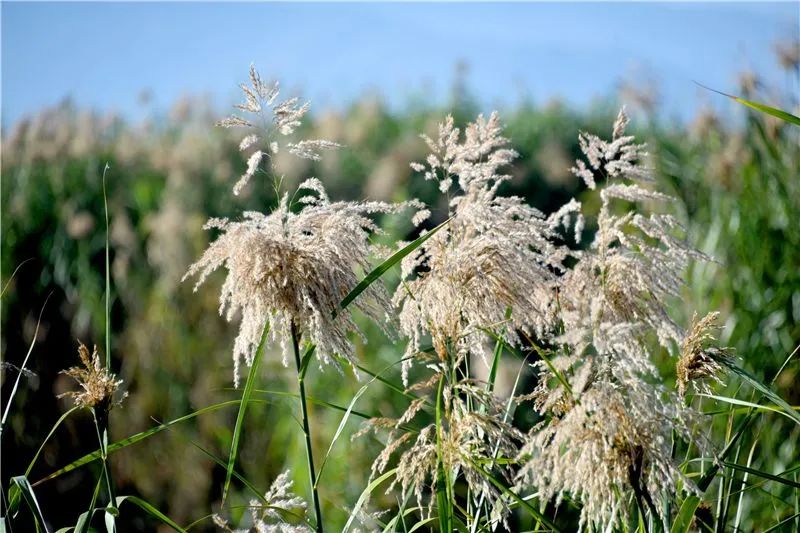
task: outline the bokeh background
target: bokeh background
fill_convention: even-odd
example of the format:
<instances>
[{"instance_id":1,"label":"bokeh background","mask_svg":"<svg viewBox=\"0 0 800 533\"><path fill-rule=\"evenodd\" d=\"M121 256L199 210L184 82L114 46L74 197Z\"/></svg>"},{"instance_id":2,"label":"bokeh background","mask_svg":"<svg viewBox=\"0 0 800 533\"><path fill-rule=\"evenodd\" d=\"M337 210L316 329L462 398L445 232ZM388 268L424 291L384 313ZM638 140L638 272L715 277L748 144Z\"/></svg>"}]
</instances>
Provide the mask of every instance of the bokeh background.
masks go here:
<instances>
[{"instance_id":1,"label":"bokeh background","mask_svg":"<svg viewBox=\"0 0 800 533\"><path fill-rule=\"evenodd\" d=\"M235 134L212 126L233 104L251 61L266 78L280 79L286 92L312 99L312 114L299 135L329 139L346 145L315 163L281 155L276 163L288 186L312 175L321 178L334 198L401 200L418 197L443 211L435 189L412 174L408 164L426 155L418 133L430 132L449 111L460 125L482 112L499 109L519 157L508 190L547 212L584 191L568 170L578 153L578 130L606 134L620 104L632 111L634 132L649 143L659 187L673 194L689 239L717 261L692 267L682 300L674 302L674 314L686 323L693 312L722 311L722 343L735 347L744 367L768 381L800 341L800 129L749 111L698 83L798 113L800 78L800 4L221 4L1 3L2 22L2 232L0 276L3 286L24 261L2 299L2 407L43 312L38 338L2 438L2 487L26 465L68 403L56 397L73 385L59 371L77 363L77 340L104 345L104 222L102 172L106 162L111 244L111 356L130 396L111 416L112 441L238 395L232 388L231 347L236 328L217 316L218 281L195 293L179 279L209 241L201 226L208 216L232 216L244 209L268 209L276 201L270 187L251 187L238 199L228 192L244 168ZM227 456L236 412L230 409L203 415L111 456L118 494L137 494L185 525L218 509L225 471L193 443L220 457ZM238 470L262 490L286 467L297 473L297 491L305 494L305 461L293 398L264 393L248 413ZM352 419L334 448L321 481L324 510L336 530L363 489L381 442L368 437L349 442L358 420ZM37 487L37 494L53 529L68 526L88 506L98 471L95 464ZM69 418L47 446L31 477L34 481L98 446L90 416L79 414ZM778 415L755 428L747 446L758 440L757 468L777 473L797 464L798 428ZM345 406L363 383L314 367L309 379L310 396ZM757 493L743 502L745 531L774 518L794 495L777 490L777 497ZM404 348L369 330L370 344L358 347L363 364L376 371L396 362ZM384 388L371 387L356 407L369 414L397 415L405 399ZM316 404L312 409L316 454L324 454L342 414ZM294 392L296 383L277 356L267 357L259 389ZM775 387L793 405L800 403L797 363L785 369ZM157 526L146 517L129 510L120 523L125 531L149 531ZM395 237L407 237L410 225L397 218L382 221ZM509 382L519 369L519 361L508 360L503 371ZM237 486L233 504L246 506L248 492ZM671 361L663 360L664 376L674 376ZM726 393L740 392L733 381Z\"/></svg>"}]
</instances>

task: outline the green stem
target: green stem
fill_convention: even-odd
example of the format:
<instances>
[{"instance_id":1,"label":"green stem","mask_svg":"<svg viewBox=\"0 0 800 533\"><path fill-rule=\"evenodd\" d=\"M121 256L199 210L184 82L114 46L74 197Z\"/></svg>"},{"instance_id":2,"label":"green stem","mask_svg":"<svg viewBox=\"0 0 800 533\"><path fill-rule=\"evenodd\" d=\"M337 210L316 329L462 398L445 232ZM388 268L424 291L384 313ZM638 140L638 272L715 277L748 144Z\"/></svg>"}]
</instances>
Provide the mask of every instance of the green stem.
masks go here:
<instances>
[{"instance_id":1,"label":"green stem","mask_svg":"<svg viewBox=\"0 0 800 533\"><path fill-rule=\"evenodd\" d=\"M293 321L291 326L292 342L298 376L300 402L301 404L303 428L305 439L307 458L312 495L316 519L316 531L322 533L323 529L321 510L318 493L316 485L316 475L313 458L311 437L304 382L304 373L301 373L301 361L299 347L299 335L295 324Z\"/></svg>"}]
</instances>

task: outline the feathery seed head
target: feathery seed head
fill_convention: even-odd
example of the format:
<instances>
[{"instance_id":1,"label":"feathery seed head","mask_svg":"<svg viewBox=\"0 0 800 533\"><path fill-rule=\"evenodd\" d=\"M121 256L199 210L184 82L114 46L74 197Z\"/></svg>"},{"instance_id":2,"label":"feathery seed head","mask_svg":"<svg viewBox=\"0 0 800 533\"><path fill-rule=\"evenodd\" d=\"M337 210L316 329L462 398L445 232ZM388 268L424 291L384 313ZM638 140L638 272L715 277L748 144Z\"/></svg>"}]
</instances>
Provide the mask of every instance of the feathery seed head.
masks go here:
<instances>
[{"instance_id":1,"label":"feathery seed head","mask_svg":"<svg viewBox=\"0 0 800 533\"><path fill-rule=\"evenodd\" d=\"M348 332L360 333L349 312L341 312L334 316L342 299L357 285L361 272L369 271L369 261L373 248L369 242L370 235L381 232L370 215L397 212L411 205L419 208L419 202L392 204L380 202L331 202L320 180L311 178L299 186L297 204L299 212L292 211L287 193L276 210L267 215L256 212L245 212L243 220L211 219L205 226L222 232L183 278L198 276L196 288L216 269L225 267L228 273L220 295L220 310L230 321L240 311L241 324L234 348L234 379L238 386L240 361L251 364L265 326L269 322L269 340L281 343L286 364L289 347L286 342L293 324L302 330L306 340L316 345L315 355L321 362L330 363L338 355L353 363L354 350L347 336ZM353 304L379 325L391 314L391 304L380 282L371 285Z\"/></svg>"},{"instance_id":2,"label":"feathery seed head","mask_svg":"<svg viewBox=\"0 0 800 533\"><path fill-rule=\"evenodd\" d=\"M527 205L520 197L497 197L498 186L509 177L498 172L516 157L516 153L508 148L509 141L503 137L498 113L493 113L487 121L482 115L461 134L450 116L439 126L439 136L436 140L423 136L431 151L425 165L418 163L411 166L417 171L424 172L425 178L439 181L441 190L447 193L456 179L460 191L449 200L450 217L449 224L403 260L402 276L403 282L395 294L394 301L399 306L401 331L410 338L407 356L417 354L423 335L431 335L435 346L441 348L448 342L454 343L458 352L471 351L486 358L485 334L481 329L496 329L507 322L507 310L511 309L510 327L505 328L508 343L518 344L515 329L540 332L548 326L552 313L552 287L568 251L552 241L558 221L568 215L560 212L557 218L546 219L539 211ZM402 367L406 382L410 360Z\"/></svg>"},{"instance_id":3,"label":"feathery seed head","mask_svg":"<svg viewBox=\"0 0 800 533\"><path fill-rule=\"evenodd\" d=\"M242 140L239 147L241 151L259 148L249 156L247 170L235 185L233 191L237 196L259 169L263 159L267 158L271 162L273 156L279 152L285 137L292 135L301 124L304 117L310 109L310 102L301 103L297 97L275 103L280 91L278 81L273 84L264 83L253 65L250 65L250 85L240 84L246 101L234 107L253 116L252 121L236 115L231 115L216 124L222 127L243 127L251 131ZM340 144L325 140L303 140L296 142L287 142L285 146L291 154L304 159L320 160L320 151L340 148Z\"/></svg>"},{"instance_id":4,"label":"feathery seed head","mask_svg":"<svg viewBox=\"0 0 800 533\"><path fill-rule=\"evenodd\" d=\"M74 367L60 372L71 377L76 380L84 391L78 392L67 392L59 395L59 398L65 396L73 399L77 406L85 408L91 408L99 405L107 410L121 403L128 394L124 392L121 397L115 401L114 396L123 381L119 380L102 365L96 345L90 355L88 348L81 342L77 351L84 367Z\"/></svg>"},{"instance_id":5,"label":"feathery seed head","mask_svg":"<svg viewBox=\"0 0 800 533\"><path fill-rule=\"evenodd\" d=\"M732 359L732 353L731 348L711 346L716 340L712 331L720 328L714 324L719 316L719 312L712 312L698 320L696 312L693 316L691 327L681 346L681 352L676 367L678 390L681 397L685 395L688 385L693 383L706 393L710 392L708 384L699 381L705 378L709 378L721 383L719 374L724 368L724 364Z\"/></svg>"}]
</instances>

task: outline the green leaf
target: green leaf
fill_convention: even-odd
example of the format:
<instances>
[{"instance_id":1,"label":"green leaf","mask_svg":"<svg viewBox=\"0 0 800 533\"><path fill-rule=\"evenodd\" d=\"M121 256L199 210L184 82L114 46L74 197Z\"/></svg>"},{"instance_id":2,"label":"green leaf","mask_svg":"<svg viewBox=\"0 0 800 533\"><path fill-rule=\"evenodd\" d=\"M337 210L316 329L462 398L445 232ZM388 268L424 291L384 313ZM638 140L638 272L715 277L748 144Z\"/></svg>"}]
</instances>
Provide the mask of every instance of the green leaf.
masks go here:
<instances>
[{"instance_id":1,"label":"green leaf","mask_svg":"<svg viewBox=\"0 0 800 533\"><path fill-rule=\"evenodd\" d=\"M136 434L127 438L108 445L108 454L136 443L167 429L174 425L194 418L200 415L218 410L225 407L229 407L241 404L241 400L231 400L209 406L160 425ZM32 486L36 487L42 483L60 476L102 458L102 450L97 450L76 460L62 468L35 482ZM267 403L263 400L249 400L249 403Z\"/></svg>"},{"instance_id":2,"label":"green leaf","mask_svg":"<svg viewBox=\"0 0 800 533\"><path fill-rule=\"evenodd\" d=\"M768 398L775 404L782 409L782 413L800 425L800 414L795 410L784 400L767 386L751 374L734 363L724 360L720 361L731 371L743 378L752 386Z\"/></svg>"},{"instance_id":3,"label":"green leaf","mask_svg":"<svg viewBox=\"0 0 800 533\"><path fill-rule=\"evenodd\" d=\"M266 341L269 330L269 322L267 322L262 332L261 338L249 371L247 381L244 388L234 429L222 497L223 504L225 502L228 492L241 436L243 430L245 413L256 382L258 370L264 351L264 345Z\"/></svg>"},{"instance_id":4,"label":"green leaf","mask_svg":"<svg viewBox=\"0 0 800 533\"><path fill-rule=\"evenodd\" d=\"M257 489L252 483L234 469L233 476L244 484L261 502L261 507L275 510L279 512L296 518L301 520L309 526L312 525L306 520L304 516L295 512L279 507L271 505L269 500L266 499L262 492ZM195 442L191 442L191 444L223 468L227 468L227 464L222 460ZM188 525L186 529L189 529Z\"/></svg>"},{"instance_id":5,"label":"green leaf","mask_svg":"<svg viewBox=\"0 0 800 533\"><path fill-rule=\"evenodd\" d=\"M710 88L698 83L702 87L706 89L729 98L741 104L756 110L773 116L789 123L800 126L800 118L792 114L777 108L769 106L733 95L732 95Z\"/></svg>"},{"instance_id":6,"label":"green leaf","mask_svg":"<svg viewBox=\"0 0 800 533\"><path fill-rule=\"evenodd\" d=\"M300 368L298 374L299 379L304 379L308 366L311 360L316 347L314 344L310 344L307 348L306 351L302 357Z\"/></svg>"},{"instance_id":7,"label":"green leaf","mask_svg":"<svg viewBox=\"0 0 800 533\"><path fill-rule=\"evenodd\" d=\"M129 502L137 506L146 512L152 517L169 526L176 531L183 533L184 529L149 503L135 496L121 496L116 498L116 507L120 507L123 502Z\"/></svg>"},{"instance_id":8,"label":"green leaf","mask_svg":"<svg viewBox=\"0 0 800 533\"><path fill-rule=\"evenodd\" d=\"M440 529L443 532L449 532L453 530L452 521L452 501L449 476L447 471L444 467L443 460L442 440L443 426L443 390L445 379L444 373L440 378L437 395L436 412L437 460L437 479L436 486L437 506Z\"/></svg>"},{"instance_id":9,"label":"green leaf","mask_svg":"<svg viewBox=\"0 0 800 533\"><path fill-rule=\"evenodd\" d=\"M49 531L41 510L32 487L26 476L16 476L11 479L11 483L19 488L22 496L33 515L37 526L37 532L40 525L46 533Z\"/></svg>"},{"instance_id":10,"label":"green leaf","mask_svg":"<svg viewBox=\"0 0 800 533\"><path fill-rule=\"evenodd\" d=\"M430 231L413 241L400 250L396 252L367 275L341 302L338 310L334 310L334 318L339 311L343 310L374 282L378 279L387 271L431 237L448 223L451 219L448 219L437 226Z\"/></svg>"},{"instance_id":11,"label":"green leaf","mask_svg":"<svg viewBox=\"0 0 800 533\"><path fill-rule=\"evenodd\" d=\"M699 393L698 396L707 397L719 401L731 404L745 407L749 407L756 411L762 411L775 412L793 420L795 420L786 414L784 410L772 405L762 405L734 398L710 394ZM725 411L706 412L705 414L728 414L731 410L723 410ZM793 406L792 410L800 410L800 406Z\"/></svg>"},{"instance_id":12,"label":"green leaf","mask_svg":"<svg viewBox=\"0 0 800 533\"><path fill-rule=\"evenodd\" d=\"M732 469L741 471L789 486L800 490L800 483L775 475L732 462L723 462L723 465Z\"/></svg>"},{"instance_id":13,"label":"green leaf","mask_svg":"<svg viewBox=\"0 0 800 533\"><path fill-rule=\"evenodd\" d=\"M110 291L110 264L109 257L110 253L109 232L109 217L106 187L106 174L110 167L106 161L103 172L102 179L102 183L104 207L106 232L105 239L105 332L106 348L105 352L106 368L110 371L111 366L110 361L110 300L111 296Z\"/></svg>"},{"instance_id":14,"label":"green leaf","mask_svg":"<svg viewBox=\"0 0 800 533\"><path fill-rule=\"evenodd\" d=\"M504 483L497 479L489 472L473 461L469 458L466 458L472 467L479 472L493 485L504 494L510 497L514 500L522 507L535 519L552 531L556 532L560 531L555 524L554 524L528 502L513 491L506 487Z\"/></svg>"},{"instance_id":15,"label":"green leaf","mask_svg":"<svg viewBox=\"0 0 800 533\"><path fill-rule=\"evenodd\" d=\"M336 442L340 436L350 415L355 404L367 389L369 385L375 381L375 378L361 387L356 393L350 402L331 441L328 449L324 457L317 473L317 478L315 484L316 488L318 486L325 466L332 450Z\"/></svg>"},{"instance_id":16,"label":"green leaf","mask_svg":"<svg viewBox=\"0 0 800 533\"><path fill-rule=\"evenodd\" d=\"M349 408L307 395L306 398L308 402L343 412L347 412ZM296 393L281 391L258 389L254 389L252 392L258 394L284 396L299 399L299 395ZM371 419L377 416L369 414L353 409L350 409L351 414L363 419Z\"/></svg>"},{"instance_id":17,"label":"green leaf","mask_svg":"<svg viewBox=\"0 0 800 533\"><path fill-rule=\"evenodd\" d=\"M687 533L691 527L695 512L701 501L700 497L694 494L690 494L683 501L670 530L673 533ZM749 424L752 419L752 411L747 414L737 430L724 448L719 454L720 461L724 460L733 449L739 439L744 433ZM701 493L706 491L715 477L721 466L716 461L696 484Z\"/></svg>"},{"instance_id":18,"label":"green leaf","mask_svg":"<svg viewBox=\"0 0 800 533\"><path fill-rule=\"evenodd\" d=\"M342 533L346 533L350 527L371 493L381 484L392 476L397 472L397 468L394 468L381 475L381 476L371 481L364 490L357 501L350 514L348 520L342 530Z\"/></svg>"}]
</instances>

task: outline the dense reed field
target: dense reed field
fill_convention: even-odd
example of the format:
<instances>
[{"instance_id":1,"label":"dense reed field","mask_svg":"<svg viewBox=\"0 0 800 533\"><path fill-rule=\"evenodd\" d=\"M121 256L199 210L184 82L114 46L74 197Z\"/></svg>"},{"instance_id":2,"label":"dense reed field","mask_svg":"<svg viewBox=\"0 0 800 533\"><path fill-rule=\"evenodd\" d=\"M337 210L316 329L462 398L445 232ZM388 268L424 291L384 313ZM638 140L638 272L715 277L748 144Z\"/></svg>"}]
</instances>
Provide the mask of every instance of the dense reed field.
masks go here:
<instances>
[{"instance_id":1,"label":"dense reed field","mask_svg":"<svg viewBox=\"0 0 800 533\"><path fill-rule=\"evenodd\" d=\"M462 91L443 109L417 102L398 111L371 97L320 115L251 68L234 115L226 117L202 100L188 98L138 124L85 111L66 102L2 132L2 514L4 531L108 530L407 531L797 531L800 527L800 225L800 130L795 117L730 101L728 116L704 111L687 124L665 121L654 111L633 121L615 101L579 113L559 104L527 104L483 115ZM740 94L797 113L797 95L775 96L745 77ZM798 61L787 64L787 76L798 76Z\"/></svg>"}]
</instances>

